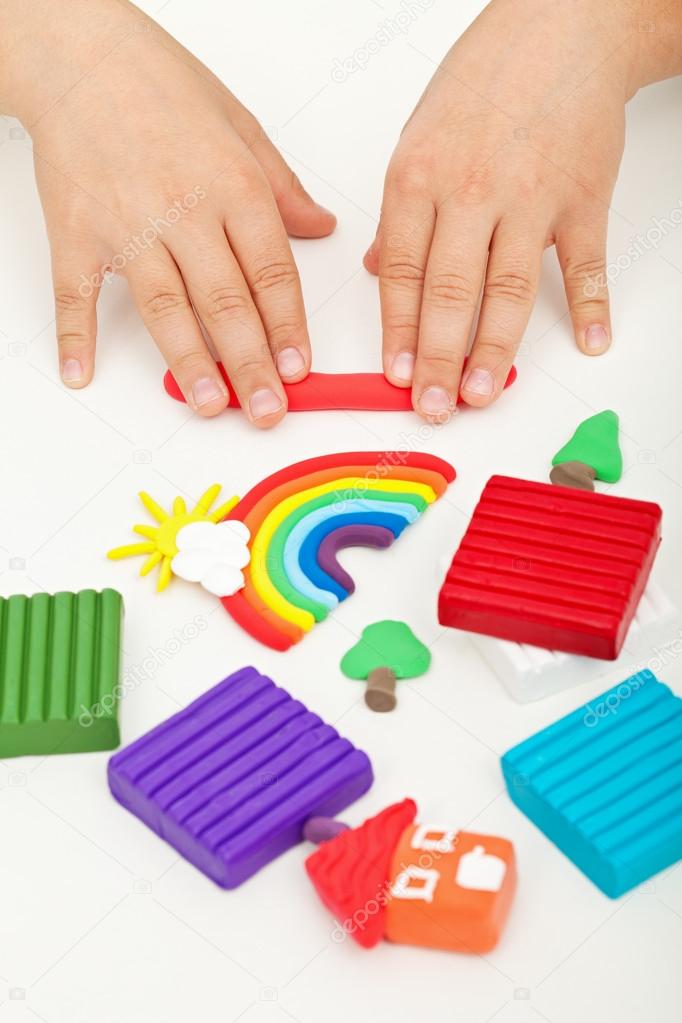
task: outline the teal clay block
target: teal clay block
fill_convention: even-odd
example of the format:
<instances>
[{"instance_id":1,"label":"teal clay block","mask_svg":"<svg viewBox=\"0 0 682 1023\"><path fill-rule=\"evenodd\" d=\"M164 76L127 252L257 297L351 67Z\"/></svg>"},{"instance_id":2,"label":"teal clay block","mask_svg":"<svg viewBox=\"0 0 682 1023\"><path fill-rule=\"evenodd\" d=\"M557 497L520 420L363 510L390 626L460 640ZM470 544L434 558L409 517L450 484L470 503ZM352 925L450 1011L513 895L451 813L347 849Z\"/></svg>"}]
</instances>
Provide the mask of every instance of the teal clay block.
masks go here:
<instances>
[{"instance_id":1,"label":"teal clay block","mask_svg":"<svg viewBox=\"0 0 682 1023\"><path fill-rule=\"evenodd\" d=\"M0 598L0 757L82 752L113 749L120 744L117 713L123 599L117 591L106 589L100 592L92 590Z\"/></svg>"},{"instance_id":2,"label":"teal clay block","mask_svg":"<svg viewBox=\"0 0 682 1023\"><path fill-rule=\"evenodd\" d=\"M502 757L502 768L510 797L532 822L609 897L616 898L682 858L682 700L648 670L644 669L511 749Z\"/></svg>"}]
</instances>

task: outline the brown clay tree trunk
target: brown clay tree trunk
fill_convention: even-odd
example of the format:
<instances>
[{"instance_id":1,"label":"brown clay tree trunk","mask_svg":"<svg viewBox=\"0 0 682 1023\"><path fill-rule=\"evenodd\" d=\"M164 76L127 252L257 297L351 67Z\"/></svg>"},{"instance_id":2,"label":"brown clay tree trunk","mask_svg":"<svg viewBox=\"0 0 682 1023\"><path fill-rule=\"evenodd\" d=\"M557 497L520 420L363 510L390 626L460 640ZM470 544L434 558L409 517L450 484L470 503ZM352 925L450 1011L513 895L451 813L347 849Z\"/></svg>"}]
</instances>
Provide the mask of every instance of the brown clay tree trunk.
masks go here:
<instances>
[{"instance_id":1,"label":"brown clay tree trunk","mask_svg":"<svg viewBox=\"0 0 682 1023\"><path fill-rule=\"evenodd\" d=\"M393 710L396 705L396 677L393 671L387 667L379 667L371 671L367 680L367 688L365 694L365 702L373 711L384 712Z\"/></svg>"}]
</instances>

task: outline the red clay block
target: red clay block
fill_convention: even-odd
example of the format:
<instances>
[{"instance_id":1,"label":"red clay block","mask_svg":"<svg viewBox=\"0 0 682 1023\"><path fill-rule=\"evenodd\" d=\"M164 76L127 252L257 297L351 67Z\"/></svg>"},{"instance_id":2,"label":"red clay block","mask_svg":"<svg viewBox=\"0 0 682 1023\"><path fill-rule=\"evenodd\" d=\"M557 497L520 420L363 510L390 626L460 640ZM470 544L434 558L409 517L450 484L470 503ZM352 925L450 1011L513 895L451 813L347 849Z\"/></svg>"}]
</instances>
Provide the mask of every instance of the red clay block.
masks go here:
<instances>
[{"instance_id":1,"label":"red clay block","mask_svg":"<svg viewBox=\"0 0 682 1023\"><path fill-rule=\"evenodd\" d=\"M658 504L494 475L486 485L439 593L438 620L444 625L542 647L611 660L617 658L645 586L660 540L662 511Z\"/></svg>"}]
</instances>

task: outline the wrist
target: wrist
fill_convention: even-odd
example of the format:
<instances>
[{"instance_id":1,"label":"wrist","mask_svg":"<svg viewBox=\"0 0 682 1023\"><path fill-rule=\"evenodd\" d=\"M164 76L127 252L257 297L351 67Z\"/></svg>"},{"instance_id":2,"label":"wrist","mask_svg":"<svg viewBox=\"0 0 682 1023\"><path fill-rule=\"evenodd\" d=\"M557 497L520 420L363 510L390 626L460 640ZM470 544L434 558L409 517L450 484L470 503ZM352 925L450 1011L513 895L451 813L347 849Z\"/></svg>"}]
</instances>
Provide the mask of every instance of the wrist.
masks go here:
<instances>
[{"instance_id":1,"label":"wrist","mask_svg":"<svg viewBox=\"0 0 682 1023\"><path fill-rule=\"evenodd\" d=\"M59 5L51 5L45 0L0 0L0 112L20 119L27 126L35 114L39 96L45 92L47 83L51 78L56 55L63 53L63 40L59 37ZM64 22L68 21L68 10L62 10L62 18Z\"/></svg>"},{"instance_id":2,"label":"wrist","mask_svg":"<svg viewBox=\"0 0 682 1023\"><path fill-rule=\"evenodd\" d=\"M682 4L672 3L667 0L640 0L631 12L632 34L629 40L629 71L627 83L629 100L642 87L677 75L682 74Z\"/></svg>"},{"instance_id":3,"label":"wrist","mask_svg":"<svg viewBox=\"0 0 682 1023\"><path fill-rule=\"evenodd\" d=\"M140 11L123 0L51 0L0 0L0 113L19 118L28 130L116 47L145 23Z\"/></svg>"}]
</instances>

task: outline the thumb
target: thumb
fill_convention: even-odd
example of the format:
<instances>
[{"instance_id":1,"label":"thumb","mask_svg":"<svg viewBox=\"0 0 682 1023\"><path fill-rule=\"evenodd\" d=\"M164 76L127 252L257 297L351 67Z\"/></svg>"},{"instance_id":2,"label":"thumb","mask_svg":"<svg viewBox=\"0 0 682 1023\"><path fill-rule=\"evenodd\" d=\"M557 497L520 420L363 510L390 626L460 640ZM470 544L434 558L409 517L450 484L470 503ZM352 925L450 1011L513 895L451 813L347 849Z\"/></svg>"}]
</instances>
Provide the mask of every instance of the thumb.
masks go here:
<instances>
[{"instance_id":1,"label":"thumb","mask_svg":"<svg viewBox=\"0 0 682 1023\"><path fill-rule=\"evenodd\" d=\"M335 215L313 199L305 189L299 179L261 128L261 139L251 148L268 179L283 222L289 235L294 237L309 238L318 238L325 237L332 233L337 223Z\"/></svg>"},{"instance_id":2,"label":"thumb","mask_svg":"<svg viewBox=\"0 0 682 1023\"><path fill-rule=\"evenodd\" d=\"M375 237L366 252L363 258L363 263L367 271L373 275L378 276L379 272L380 244L380 225L378 225Z\"/></svg>"},{"instance_id":3,"label":"thumb","mask_svg":"<svg viewBox=\"0 0 682 1023\"><path fill-rule=\"evenodd\" d=\"M268 180L285 227L290 236L305 238L320 238L331 234L337 224L335 215L312 199L258 121L229 91L225 89L230 120L262 168Z\"/></svg>"},{"instance_id":4,"label":"thumb","mask_svg":"<svg viewBox=\"0 0 682 1023\"><path fill-rule=\"evenodd\" d=\"M275 151L277 162L282 166L264 167L272 188L284 224L289 235L294 237L309 238L325 237L332 233L337 223L335 215L314 200L305 189L297 176L288 166L281 156Z\"/></svg>"}]
</instances>

